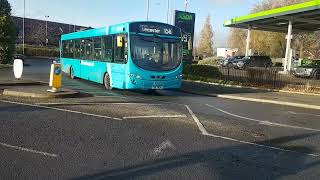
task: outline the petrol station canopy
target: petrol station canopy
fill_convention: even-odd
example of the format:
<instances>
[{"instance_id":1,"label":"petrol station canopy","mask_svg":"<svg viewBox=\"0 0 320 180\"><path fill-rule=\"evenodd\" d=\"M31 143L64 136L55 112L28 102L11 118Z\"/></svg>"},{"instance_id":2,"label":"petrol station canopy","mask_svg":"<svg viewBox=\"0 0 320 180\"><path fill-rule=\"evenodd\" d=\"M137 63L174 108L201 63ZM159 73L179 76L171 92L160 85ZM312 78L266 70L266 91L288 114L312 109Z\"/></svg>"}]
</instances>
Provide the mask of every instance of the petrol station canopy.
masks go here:
<instances>
[{"instance_id":1,"label":"petrol station canopy","mask_svg":"<svg viewBox=\"0 0 320 180\"><path fill-rule=\"evenodd\" d=\"M247 29L267 31L278 32L288 32L288 27L289 21L291 21L293 25L293 30L292 28L293 33L304 32L311 32L320 30L320 0L314 0L303 3L292 5L256 13L238 17L225 21L224 26L229 27Z\"/></svg>"}]
</instances>

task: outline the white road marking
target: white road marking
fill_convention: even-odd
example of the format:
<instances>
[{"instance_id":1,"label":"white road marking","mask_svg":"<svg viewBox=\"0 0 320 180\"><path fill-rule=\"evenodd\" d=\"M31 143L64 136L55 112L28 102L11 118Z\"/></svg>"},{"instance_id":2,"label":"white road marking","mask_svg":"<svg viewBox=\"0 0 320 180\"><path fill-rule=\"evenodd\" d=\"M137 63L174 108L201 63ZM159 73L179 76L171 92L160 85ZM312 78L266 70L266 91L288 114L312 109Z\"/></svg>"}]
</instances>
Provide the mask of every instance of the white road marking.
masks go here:
<instances>
[{"instance_id":1,"label":"white road marking","mask_svg":"<svg viewBox=\"0 0 320 180\"><path fill-rule=\"evenodd\" d=\"M107 104L116 105L134 105L149 106L161 106L165 104L159 104L145 103L109 103Z\"/></svg>"},{"instance_id":2,"label":"white road marking","mask_svg":"<svg viewBox=\"0 0 320 180\"><path fill-rule=\"evenodd\" d=\"M102 102L98 103L88 102L77 102L73 103L37 103L37 105L53 105L51 106L58 105L56 106L61 105L132 105L149 106L161 106L164 104L156 104L140 103L114 103Z\"/></svg>"},{"instance_id":3,"label":"white road marking","mask_svg":"<svg viewBox=\"0 0 320 180\"><path fill-rule=\"evenodd\" d=\"M199 130L200 130L202 135L216 138L226 140L235 142L245 144L261 147L269 149L281 151L285 152L289 152L299 154L301 154L314 157L319 157L320 155L308 153L304 153L296 151L279 148L277 147L264 145L250 142L239 140L228 137L216 135L207 132L207 131L204 127L200 121L192 111L188 105L185 105L185 106L188 110L196 123L198 126Z\"/></svg>"},{"instance_id":4,"label":"white road marking","mask_svg":"<svg viewBox=\"0 0 320 180\"><path fill-rule=\"evenodd\" d=\"M151 115L149 116L135 116L123 117L123 119L137 119L152 118L185 118L188 116L184 115Z\"/></svg>"},{"instance_id":5,"label":"white road marking","mask_svg":"<svg viewBox=\"0 0 320 180\"><path fill-rule=\"evenodd\" d=\"M209 134L209 133L207 134L203 134L203 135L212 137L226 140L237 142L239 143L251 145L265 148L275 150L286 152L288 152L300 154L306 155L314 157L319 157L320 155L309 153L304 153L296 151L285 149L279 148L277 147L264 145L250 142L244 141L239 140L227 137L215 135L213 134Z\"/></svg>"},{"instance_id":6,"label":"white road marking","mask_svg":"<svg viewBox=\"0 0 320 180\"><path fill-rule=\"evenodd\" d=\"M320 117L320 115L315 114L303 113L299 113L291 111L288 111L288 113L295 115L302 115L315 116Z\"/></svg>"},{"instance_id":7,"label":"white road marking","mask_svg":"<svg viewBox=\"0 0 320 180\"><path fill-rule=\"evenodd\" d=\"M250 98L246 97L242 97L231 95L217 95L217 97L227 99L237 100L246 101L254 102L265 103L280 105L284 106L301 107L299 108L313 109L320 110L320 106L316 105L312 105L306 104L297 103L285 102L272 100L262 99Z\"/></svg>"},{"instance_id":8,"label":"white road marking","mask_svg":"<svg viewBox=\"0 0 320 180\"><path fill-rule=\"evenodd\" d=\"M44 156L55 157L59 157L57 156L59 155L55 154L44 152L39 151L35 150L22 147L10 145L5 143L0 143L0 146L17 150L28 152L36 154L39 154Z\"/></svg>"},{"instance_id":9,"label":"white road marking","mask_svg":"<svg viewBox=\"0 0 320 180\"><path fill-rule=\"evenodd\" d=\"M185 105L185 106L189 112L196 124L197 124L198 128L202 134L208 134L208 133L203 125L193 112L188 105Z\"/></svg>"},{"instance_id":10,"label":"white road marking","mask_svg":"<svg viewBox=\"0 0 320 180\"><path fill-rule=\"evenodd\" d=\"M71 113L84 115L89 116L101 118L108 119L116 120L118 121L123 120L119 118L115 118L107 116L94 114L88 113L77 111L64 109L52 107L37 105L30 104L17 102L8 101L0 100L0 102L8 103L12 104L16 104L21 105L34 107L48 109L59 111L67 112Z\"/></svg>"},{"instance_id":11,"label":"white road marking","mask_svg":"<svg viewBox=\"0 0 320 180\"><path fill-rule=\"evenodd\" d=\"M156 155L156 156L162 153L164 150L169 149L175 150L176 149L172 142L168 140L167 140L163 142L151 152L151 154Z\"/></svg>"},{"instance_id":12,"label":"white road marking","mask_svg":"<svg viewBox=\"0 0 320 180\"><path fill-rule=\"evenodd\" d=\"M257 122L261 125L271 126L275 126L289 128L305 130L309 131L313 131L320 132L320 129L316 129L303 127L299 126L294 126L285 124L275 123L268 121L259 120L242 116L231 113L216 107L208 104L205 105L212 108L213 108L225 114L242 119L243 119L251 121Z\"/></svg>"}]
</instances>

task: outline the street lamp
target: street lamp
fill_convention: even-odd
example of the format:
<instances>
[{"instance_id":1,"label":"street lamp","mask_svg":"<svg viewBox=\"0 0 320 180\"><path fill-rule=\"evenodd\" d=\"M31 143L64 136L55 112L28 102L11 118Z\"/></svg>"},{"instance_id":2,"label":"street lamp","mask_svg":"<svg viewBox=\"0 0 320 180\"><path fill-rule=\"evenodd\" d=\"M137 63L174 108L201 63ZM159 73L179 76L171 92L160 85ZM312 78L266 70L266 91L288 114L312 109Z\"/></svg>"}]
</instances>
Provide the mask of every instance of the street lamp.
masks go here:
<instances>
[{"instance_id":1,"label":"street lamp","mask_svg":"<svg viewBox=\"0 0 320 180\"><path fill-rule=\"evenodd\" d=\"M22 31L23 36L22 34L23 38L23 55L25 55L25 4L26 4L25 0L24 0L24 4L23 17L23 27L22 29L23 33Z\"/></svg>"},{"instance_id":2,"label":"street lamp","mask_svg":"<svg viewBox=\"0 0 320 180\"><path fill-rule=\"evenodd\" d=\"M147 0L147 21L149 21L149 16L150 4L150 0Z\"/></svg>"},{"instance_id":3,"label":"street lamp","mask_svg":"<svg viewBox=\"0 0 320 180\"><path fill-rule=\"evenodd\" d=\"M185 11L187 11L188 4L188 0L185 0Z\"/></svg>"},{"instance_id":4,"label":"street lamp","mask_svg":"<svg viewBox=\"0 0 320 180\"><path fill-rule=\"evenodd\" d=\"M168 0L167 3L167 24L169 24L169 19L170 5L170 0Z\"/></svg>"},{"instance_id":5,"label":"street lamp","mask_svg":"<svg viewBox=\"0 0 320 180\"><path fill-rule=\"evenodd\" d=\"M48 40L49 42L48 37L48 18L51 17L47 15L45 16L46 20L46 46L48 46Z\"/></svg>"}]
</instances>

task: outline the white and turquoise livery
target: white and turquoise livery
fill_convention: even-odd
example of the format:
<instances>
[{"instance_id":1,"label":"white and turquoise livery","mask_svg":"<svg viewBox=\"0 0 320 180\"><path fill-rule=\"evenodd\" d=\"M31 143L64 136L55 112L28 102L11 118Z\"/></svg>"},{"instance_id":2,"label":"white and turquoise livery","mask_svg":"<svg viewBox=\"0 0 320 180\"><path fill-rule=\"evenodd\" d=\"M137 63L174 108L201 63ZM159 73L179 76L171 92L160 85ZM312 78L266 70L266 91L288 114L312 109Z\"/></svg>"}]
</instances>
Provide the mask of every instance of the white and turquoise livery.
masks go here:
<instances>
[{"instance_id":1,"label":"white and turquoise livery","mask_svg":"<svg viewBox=\"0 0 320 180\"><path fill-rule=\"evenodd\" d=\"M182 53L181 30L174 26L166 24L154 22L129 22L104 28L94 29L62 35L61 40L61 59L63 71L69 74L71 78L79 78L99 83L104 84L107 89L117 88L118 89L143 89L147 90L158 89L180 89L182 80Z\"/></svg>"}]
</instances>

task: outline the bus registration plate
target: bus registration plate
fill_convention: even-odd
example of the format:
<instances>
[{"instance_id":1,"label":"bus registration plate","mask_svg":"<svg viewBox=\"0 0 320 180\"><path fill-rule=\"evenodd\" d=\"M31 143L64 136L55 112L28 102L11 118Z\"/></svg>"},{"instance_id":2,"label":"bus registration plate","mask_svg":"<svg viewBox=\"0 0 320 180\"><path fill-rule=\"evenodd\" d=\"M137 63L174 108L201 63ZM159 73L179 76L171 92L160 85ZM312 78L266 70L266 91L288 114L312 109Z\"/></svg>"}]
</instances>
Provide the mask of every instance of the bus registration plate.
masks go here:
<instances>
[{"instance_id":1,"label":"bus registration plate","mask_svg":"<svg viewBox=\"0 0 320 180\"><path fill-rule=\"evenodd\" d=\"M160 89L158 90L163 89L164 89L164 86L162 84L154 83L152 87L152 89Z\"/></svg>"}]
</instances>

